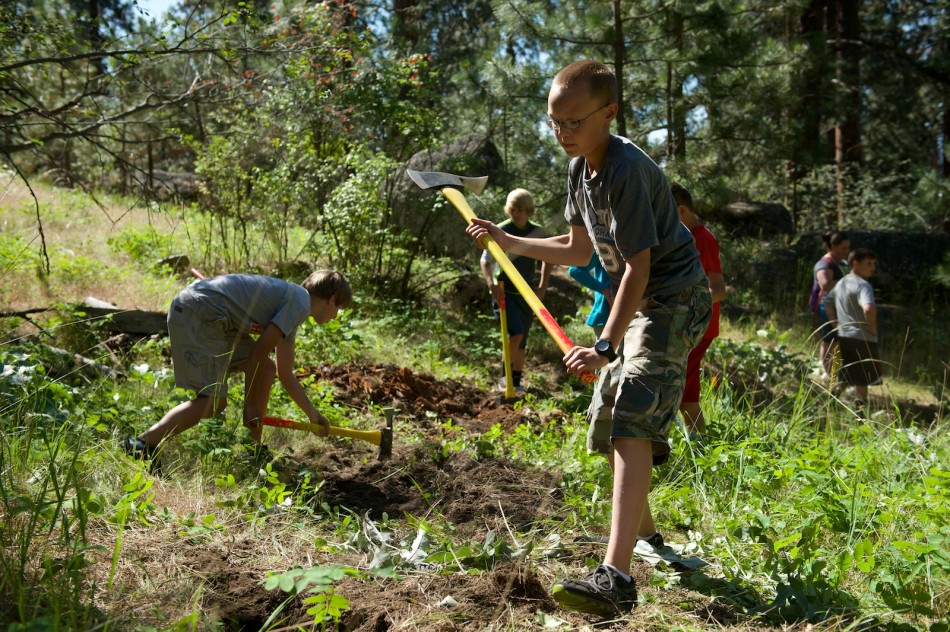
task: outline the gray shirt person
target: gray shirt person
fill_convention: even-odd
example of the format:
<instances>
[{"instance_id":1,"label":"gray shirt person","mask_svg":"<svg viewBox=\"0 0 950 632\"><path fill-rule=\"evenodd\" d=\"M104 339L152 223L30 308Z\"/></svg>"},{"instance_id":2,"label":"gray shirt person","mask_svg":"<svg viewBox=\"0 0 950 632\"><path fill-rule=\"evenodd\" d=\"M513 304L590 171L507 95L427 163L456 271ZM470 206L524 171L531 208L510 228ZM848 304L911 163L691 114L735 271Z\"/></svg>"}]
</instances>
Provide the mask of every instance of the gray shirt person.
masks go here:
<instances>
[{"instance_id":1,"label":"gray shirt person","mask_svg":"<svg viewBox=\"0 0 950 632\"><path fill-rule=\"evenodd\" d=\"M699 260L692 235L680 221L668 182L661 170L641 148L625 138L612 134L604 165L593 178L585 178L586 161L582 158L573 158L569 168L569 194L564 216L572 225L585 226L615 290L623 277L626 258L650 248L650 274L644 297L672 295L698 283L705 283L706 276Z\"/></svg>"},{"instance_id":2,"label":"gray shirt person","mask_svg":"<svg viewBox=\"0 0 950 632\"><path fill-rule=\"evenodd\" d=\"M864 308L865 305L875 305L873 285L853 272L846 275L836 284L834 288L823 297L822 303L826 305L832 302L836 313L838 325L837 334L841 337L873 342L878 342L877 335L870 332Z\"/></svg>"},{"instance_id":3,"label":"gray shirt person","mask_svg":"<svg viewBox=\"0 0 950 632\"><path fill-rule=\"evenodd\" d=\"M271 322L278 327L288 340L293 341L299 326L305 322L310 314L310 296L306 289L299 285L271 277L247 274L228 274L194 283L183 291L202 304L215 306L226 321L224 329L244 334L261 332Z\"/></svg>"}]
</instances>

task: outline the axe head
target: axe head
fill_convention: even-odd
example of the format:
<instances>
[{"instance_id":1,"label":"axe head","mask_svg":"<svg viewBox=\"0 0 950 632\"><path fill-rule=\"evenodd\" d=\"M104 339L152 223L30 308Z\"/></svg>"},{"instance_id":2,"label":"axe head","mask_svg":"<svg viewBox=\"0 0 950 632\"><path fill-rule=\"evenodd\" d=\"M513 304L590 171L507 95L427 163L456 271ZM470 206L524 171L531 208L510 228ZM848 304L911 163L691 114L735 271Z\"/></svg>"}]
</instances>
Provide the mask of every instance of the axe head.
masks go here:
<instances>
[{"instance_id":1,"label":"axe head","mask_svg":"<svg viewBox=\"0 0 950 632\"><path fill-rule=\"evenodd\" d=\"M422 172L409 169L407 173L409 176L421 189L426 190L435 188L440 189L448 187L467 190L477 195L483 191L487 183L488 176L474 177L468 177L442 172Z\"/></svg>"},{"instance_id":2,"label":"axe head","mask_svg":"<svg viewBox=\"0 0 950 632\"><path fill-rule=\"evenodd\" d=\"M377 461L389 459L392 455L393 437L393 417L396 409L391 408L385 408L384 412L387 418L387 425L380 430L380 435L379 452L377 456Z\"/></svg>"}]
</instances>

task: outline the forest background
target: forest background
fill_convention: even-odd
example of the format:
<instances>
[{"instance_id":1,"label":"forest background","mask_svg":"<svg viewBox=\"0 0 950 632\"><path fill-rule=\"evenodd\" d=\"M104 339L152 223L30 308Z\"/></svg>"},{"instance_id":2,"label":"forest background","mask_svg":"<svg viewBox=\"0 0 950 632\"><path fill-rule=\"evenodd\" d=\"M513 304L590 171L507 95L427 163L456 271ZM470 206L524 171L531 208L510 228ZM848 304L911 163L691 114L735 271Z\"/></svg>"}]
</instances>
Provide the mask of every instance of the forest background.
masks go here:
<instances>
[{"instance_id":1,"label":"forest background","mask_svg":"<svg viewBox=\"0 0 950 632\"><path fill-rule=\"evenodd\" d=\"M237 414L195 430L172 469L193 485L164 482L112 455L116 434L141 429L161 406L177 398L157 341L145 342L111 361L75 306L60 305L47 322L34 315L70 292L107 288L122 307L163 308L186 280L153 262L184 250L205 274L254 271L296 279L313 264L341 269L357 288L360 315L347 314L324 333L313 333L300 357L333 364L406 353L416 367L483 385L496 377L495 324L469 315L465 288L478 283L474 254L456 213L436 195L415 191L405 178L406 165L491 176L485 194L468 197L478 214L499 220L506 191L520 185L536 195L539 219L553 232L563 228L566 160L545 122L547 87L556 70L579 57L603 60L618 73L621 106L615 129L648 151L669 176L687 185L722 242L731 293L727 336L711 354L718 369L747 374L737 391L703 389L716 429L708 454L677 448L675 473L654 481L655 496L670 512L663 527L700 540L702 554L725 561L715 584L691 582L683 602L709 597L701 615L641 608L632 627L728 625L740 629L825 621L829 627L946 629L950 492L946 438L937 425L947 404L949 262L944 241L935 263L878 295L889 304L881 352L915 398L929 401L926 421L907 415L907 397L868 426L813 392L812 363L780 346L798 336L799 349L812 347L805 299L818 247L814 232L837 228L899 244L912 264L920 244L949 230L950 64L947 5L941 2L865 0L608 2L395 0L390 2L181 2L152 17L127 0L16 0L0 4L0 159L5 186L0 254L5 332L0 407L4 431L0 462L0 609L5 621L79 628L114 621L155 623L180 615L177 626L266 628L280 610L273 598L252 615L229 619L192 588L161 606L125 561L130 554L155 577L163 556L122 548L137 532L178 547L215 548L227 534L258 532L284 502L307 529L306 546L277 560L261 554L246 566L261 569L242 601L255 604L264 577L289 559L307 567L315 541L324 564L346 550L346 569L308 574L321 589L361 573L353 541L378 525L311 487L311 474L255 479L257 469L227 448L241 432ZM574 442L551 439L576 436L584 410L539 332L530 352L555 367L537 379L553 396L528 402L560 411L537 420L538 433L445 440L428 459L444 466L454 451L531 479L530 463L564 472L554 530L602 530L603 474ZM416 528L442 547L425 565L453 557L471 572L530 555L515 540L536 542L501 518L490 536L437 524L429 509L426 520L378 524L406 536L403 565L417 561ZM739 201L774 201L790 211L791 234L735 237L715 222L726 205ZM133 379L74 383L50 370L48 343L119 365ZM582 620L558 621L522 575L528 595L500 597L514 630L526 627L524 602L541 605L536 627L578 627ZM316 391L335 423L369 422L343 413L331 392ZM313 620L339 622L347 602L327 598ZM400 590L384 584L378 593L348 594L352 611ZM670 572L647 579L653 589L679 590L680 576ZM733 516L740 486L755 499ZM83 237L75 251L57 247L63 236ZM571 313L563 321L573 337L584 335ZM386 620L414 621L412 605ZM547 578L553 553L532 567ZM195 570L194 585L222 587ZM123 599L152 609L123 613Z\"/></svg>"}]
</instances>

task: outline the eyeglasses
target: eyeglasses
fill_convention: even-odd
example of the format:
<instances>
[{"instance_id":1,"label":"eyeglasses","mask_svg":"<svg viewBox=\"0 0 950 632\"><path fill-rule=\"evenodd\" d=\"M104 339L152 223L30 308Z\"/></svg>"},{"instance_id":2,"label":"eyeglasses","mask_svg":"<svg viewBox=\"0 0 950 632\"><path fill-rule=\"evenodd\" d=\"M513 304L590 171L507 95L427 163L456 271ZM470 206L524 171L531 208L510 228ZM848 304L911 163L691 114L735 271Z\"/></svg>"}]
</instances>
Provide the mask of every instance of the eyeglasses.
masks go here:
<instances>
[{"instance_id":1,"label":"eyeglasses","mask_svg":"<svg viewBox=\"0 0 950 632\"><path fill-rule=\"evenodd\" d=\"M586 116L580 119L560 121L552 118L547 118L547 124L552 130L557 131L565 130L572 131L577 129L588 119L592 116L612 103L613 102L608 102L598 108Z\"/></svg>"}]
</instances>

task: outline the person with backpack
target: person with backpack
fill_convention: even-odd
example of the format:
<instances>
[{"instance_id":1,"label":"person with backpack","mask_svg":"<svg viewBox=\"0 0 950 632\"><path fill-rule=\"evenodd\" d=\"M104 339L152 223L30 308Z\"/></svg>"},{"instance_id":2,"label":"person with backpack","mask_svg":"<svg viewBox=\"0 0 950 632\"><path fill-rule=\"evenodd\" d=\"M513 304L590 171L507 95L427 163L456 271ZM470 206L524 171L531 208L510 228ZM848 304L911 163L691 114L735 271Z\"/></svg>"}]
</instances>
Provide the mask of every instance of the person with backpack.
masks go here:
<instances>
[{"instance_id":1,"label":"person with backpack","mask_svg":"<svg viewBox=\"0 0 950 632\"><path fill-rule=\"evenodd\" d=\"M815 316L816 324L815 331L820 338L819 357L830 382L833 371L833 363L837 338L835 330L828 318L822 300L848 272L847 258L851 244L848 235L842 231L831 231L823 234L822 239L826 252L815 264L813 270L813 283L809 301L810 310Z\"/></svg>"}]
</instances>

